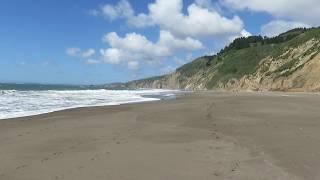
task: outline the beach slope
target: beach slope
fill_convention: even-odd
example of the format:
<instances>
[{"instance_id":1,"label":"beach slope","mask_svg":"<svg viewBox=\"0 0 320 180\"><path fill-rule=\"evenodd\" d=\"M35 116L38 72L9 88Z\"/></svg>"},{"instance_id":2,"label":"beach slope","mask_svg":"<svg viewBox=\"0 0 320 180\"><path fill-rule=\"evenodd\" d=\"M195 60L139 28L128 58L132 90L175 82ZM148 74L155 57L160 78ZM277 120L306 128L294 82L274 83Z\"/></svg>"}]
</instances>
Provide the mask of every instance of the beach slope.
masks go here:
<instances>
[{"instance_id":1,"label":"beach slope","mask_svg":"<svg viewBox=\"0 0 320 180\"><path fill-rule=\"evenodd\" d=\"M187 95L176 100L116 106L81 108L51 113L43 115L0 121L0 180L59 180L63 179L90 180L100 179L117 180L195 180L220 179L253 180L320 179L320 149L320 96L315 94L251 93L218 93L204 92Z\"/></svg>"}]
</instances>

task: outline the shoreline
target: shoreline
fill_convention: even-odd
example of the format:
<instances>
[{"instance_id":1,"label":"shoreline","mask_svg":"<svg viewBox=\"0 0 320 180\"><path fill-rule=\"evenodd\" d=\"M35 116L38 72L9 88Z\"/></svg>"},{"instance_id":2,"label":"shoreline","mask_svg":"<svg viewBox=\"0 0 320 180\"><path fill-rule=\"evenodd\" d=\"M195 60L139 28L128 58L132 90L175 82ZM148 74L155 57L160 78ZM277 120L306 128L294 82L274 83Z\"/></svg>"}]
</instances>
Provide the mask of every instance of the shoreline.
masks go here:
<instances>
[{"instance_id":1,"label":"shoreline","mask_svg":"<svg viewBox=\"0 0 320 180\"><path fill-rule=\"evenodd\" d=\"M90 105L90 104L84 105L86 104L80 105L73 105L65 107L56 107L49 109L43 109L31 111L27 111L27 113L22 113L18 112L7 115L7 117L1 117L0 115L0 121L3 120L9 120L19 118L36 116L46 114L62 111L67 110L81 108L99 107L112 106L116 106L128 104L137 104L141 103L158 101L175 99L176 98L182 94L184 94L188 93L188 92L173 90L167 90L163 89L165 90L155 90L158 91L167 91L172 93L170 94L154 94L146 95L142 94L140 100L130 100L123 102L116 102L118 101L111 102L99 103ZM153 91L156 89L150 89Z\"/></svg>"},{"instance_id":2,"label":"shoreline","mask_svg":"<svg viewBox=\"0 0 320 180\"><path fill-rule=\"evenodd\" d=\"M148 101L134 102L121 104L109 105L102 105L90 106L76 107L72 107L59 110L55 110L48 112L31 115L10 118L0 119L0 123L2 121L8 121L26 119L38 118L38 116L50 116L51 114L54 115L54 113L66 113L69 111L85 109L87 109L94 108L92 109L99 108L116 107L116 106L131 105L138 104L149 103L153 102L153 103L161 101L165 101L164 100L152 100L153 101Z\"/></svg>"},{"instance_id":3,"label":"shoreline","mask_svg":"<svg viewBox=\"0 0 320 180\"><path fill-rule=\"evenodd\" d=\"M121 104L101 105L86 106L80 107L72 107L59 110L55 110L48 112L31 115L9 118L0 119L0 123L1 121L14 120L18 120L22 118L35 118L39 116L43 116L53 114L51 113L66 112L72 110L91 108L115 107L119 106L130 105L140 104L151 103L156 103L162 101L173 101L186 96L191 95L192 97L192 95L196 96L198 94L225 94L230 95L235 94L239 94L260 95L282 96L295 95L316 95L316 96L320 95L320 92L296 92L268 91L217 91L213 90L197 91L187 91L185 92L181 90L178 94L175 94L175 96L172 100L171 98L167 99L163 99L144 101L130 102Z\"/></svg>"},{"instance_id":4,"label":"shoreline","mask_svg":"<svg viewBox=\"0 0 320 180\"><path fill-rule=\"evenodd\" d=\"M219 91L213 90L189 91L179 90L178 89L179 93L176 93L174 98L172 100L171 98L165 99L166 98L155 100L149 100L143 101L129 102L121 104L100 105L85 106L75 107L71 107L62 109L54 110L42 113L37 113L30 115L22 116L18 117L6 118L0 119L0 121L14 120L24 118L33 118L33 117L45 115L62 111L66 111L70 110L88 108L97 108L101 107L118 106L134 104L149 103L163 101L168 101L175 100L183 96L189 95L204 94L208 93L221 94L241 94L262 95L270 95L272 96L277 95L281 96L294 95L320 95L320 92L295 91ZM177 90L172 90L175 91Z\"/></svg>"},{"instance_id":5,"label":"shoreline","mask_svg":"<svg viewBox=\"0 0 320 180\"><path fill-rule=\"evenodd\" d=\"M88 179L122 179L145 180L154 179L158 180L169 179L185 180L198 179L262 179L316 179L320 177L316 169L320 164L320 159L315 158L320 150L320 134L318 130L320 126L318 109L320 102L320 95L298 94L291 95L280 93L256 93L194 92L185 94L173 100L156 101L113 106L87 107L71 109L33 116L0 120L0 179L20 180L75 179L83 180Z\"/></svg>"}]
</instances>

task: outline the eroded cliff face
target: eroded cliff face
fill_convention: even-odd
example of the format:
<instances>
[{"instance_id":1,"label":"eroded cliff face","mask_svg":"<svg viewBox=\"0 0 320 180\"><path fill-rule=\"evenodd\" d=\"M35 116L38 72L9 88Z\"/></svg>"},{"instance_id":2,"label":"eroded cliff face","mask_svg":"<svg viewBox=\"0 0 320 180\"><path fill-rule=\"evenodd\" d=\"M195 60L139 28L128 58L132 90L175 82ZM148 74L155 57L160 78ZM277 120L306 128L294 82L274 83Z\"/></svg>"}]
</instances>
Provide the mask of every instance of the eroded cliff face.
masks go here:
<instances>
[{"instance_id":1,"label":"eroded cliff face","mask_svg":"<svg viewBox=\"0 0 320 180\"><path fill-rule=\"evenodd\" d=\"M208 63L206 59L198 59L190 64L195 64L195 68L191 70L186 68L179 69L175 72L171 74L156 78L134 81L127 83L128 87L133 88L153 88L174 89L197 90L206 90L210 89L235 91L236 90L271 91L320 91L320 39L318 38L310 38L307 40L301 42L297 45L287 46L281 46L281 50L279 54L275 55L267 55L263 57L250 73L241 74L241 76L234 76L237 78L229 78L226 80L225 76L230 76L230 74L221 74L224 61L218 61L213 65L203 65L204 63ZM243 61L246 59L234 59L234 61ZM196 67L197 63L201 65L197 66Z\"/></svg>"},{"instance_id":2,"label":"eroded cliff face","mask_svg":"<svg viewBox=\"0 0 320 180\"><path fill-rule=\"evenodd\" d=\"M180 86L179 79L179 74L177 73L171 73L173 74L166 75L159 78L155 79L140 80L134 81L127 83L127 87L134 89L137 88L143 88L162 89L184 89L184 87L182 86Z\"/></svg>"},{"instance_id":3,"label":"eroded cliff face","mask_svg":"<svg viewBox=\"0 0 320 180\"><path fill-rule=\"evenodd\" d=\"M319 40L312 39L304 44L296 48L292 48L288 50L277 58L268 57L262 60L257 69L255 73L243 76L240 80L233 80L229 81L225 84L220 84L219 88L230 90L248 90L271 91L316 91L320 90L320 44Z\"/></svg>"}]
</instances>

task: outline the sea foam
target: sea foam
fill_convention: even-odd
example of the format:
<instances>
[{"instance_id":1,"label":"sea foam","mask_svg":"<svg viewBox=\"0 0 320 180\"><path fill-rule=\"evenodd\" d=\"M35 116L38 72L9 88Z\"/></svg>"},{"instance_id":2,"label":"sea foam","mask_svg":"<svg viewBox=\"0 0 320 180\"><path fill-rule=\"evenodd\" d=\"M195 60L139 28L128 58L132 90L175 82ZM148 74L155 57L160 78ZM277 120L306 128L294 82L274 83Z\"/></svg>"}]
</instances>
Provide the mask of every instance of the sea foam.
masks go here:
<instances>
[{"instance_id":1,"label":"sea foam","mask_svg":"<svg viewBox=\"0 0 320 180\"><path fill-rule=\"evenodd\" d=\"M29 91L7 90L0 90L0 119L4 119L36 115L57 111L67 109L82 107L116 105L139 102L153 101L157 101L162 98L174 97L178 91L164 90L108 90L103 89L99 90L63 90Z\"/></svg>"}]
</instances>

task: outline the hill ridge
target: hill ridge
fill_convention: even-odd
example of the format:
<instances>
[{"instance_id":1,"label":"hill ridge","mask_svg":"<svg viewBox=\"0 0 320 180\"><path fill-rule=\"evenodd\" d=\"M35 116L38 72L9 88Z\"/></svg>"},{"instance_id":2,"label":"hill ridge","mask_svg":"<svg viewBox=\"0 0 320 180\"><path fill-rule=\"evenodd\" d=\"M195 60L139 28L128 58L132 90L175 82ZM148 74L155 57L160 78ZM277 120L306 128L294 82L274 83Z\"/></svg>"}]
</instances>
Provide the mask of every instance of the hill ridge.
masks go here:
<instances>
[{"instance_id":1,"label":"hill ridge","mask_svg":"<svg viewBox=\"0 0 320 180\"><path fill-rule=\"evenodd\" d=\"M215 55L211 56L202 56L178 68L171 74L138 80L129 82L124 85L130 88L161 88L176 89L199 90L221 89L222 90L247 90L270 91L320 91L320 28L296 28L271 38L259 36L242 37L235 40Z\"/></svg>"}]
</instances>

